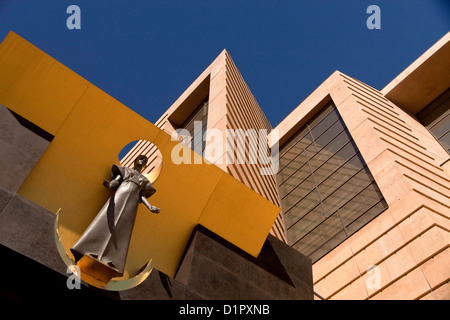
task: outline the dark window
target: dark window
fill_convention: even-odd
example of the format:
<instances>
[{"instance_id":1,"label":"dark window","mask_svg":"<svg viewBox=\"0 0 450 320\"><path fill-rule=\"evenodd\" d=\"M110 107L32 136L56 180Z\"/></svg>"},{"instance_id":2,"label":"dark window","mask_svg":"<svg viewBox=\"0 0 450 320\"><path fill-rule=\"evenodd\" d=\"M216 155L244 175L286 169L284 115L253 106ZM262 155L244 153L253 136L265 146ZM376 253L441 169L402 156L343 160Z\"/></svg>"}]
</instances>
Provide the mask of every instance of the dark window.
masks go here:
<instances>
[{"instance_id":1,"label":"dark window","mask_svg":"<svg viewBox=\"0 0 450 320\"><path fill-rule=\"evenodd\" d=\"M447 89L445 92L431 103L417 114L417 117L422 123L433 135L440 143L445 150L450 154L450 89Z\"/></svg>"},{"instance_id":2,"label":"dark window","mask_svg":"<svg viewBox=\"0 0 450 320\"><path fill-rule=\"evenodd\" d=\"M188 118L180 127L180 129L186 129L190 135L186 137L182 137L181 140L182 143L190 147L193 151L201 150L201 155L204 156L205 146L206 143L204 137L207 128L208 108L208 96L194 111ZM196 130L197 127L200 130Z\"/></svg>"},{"instance_id":3,"label":"dark window","mask_svg":"<svg viewBox=\"0 0 450 320\"><path fill-rule=\"evenodd\" d=\"M282 146L280 150L280 168L277 179L281 201L282 210L285 215L288 240L293 247L311 258L315 262L364 225L388 207L351 136L334 105L330 104L321 111Z\"/></svg>"}]
</instances>

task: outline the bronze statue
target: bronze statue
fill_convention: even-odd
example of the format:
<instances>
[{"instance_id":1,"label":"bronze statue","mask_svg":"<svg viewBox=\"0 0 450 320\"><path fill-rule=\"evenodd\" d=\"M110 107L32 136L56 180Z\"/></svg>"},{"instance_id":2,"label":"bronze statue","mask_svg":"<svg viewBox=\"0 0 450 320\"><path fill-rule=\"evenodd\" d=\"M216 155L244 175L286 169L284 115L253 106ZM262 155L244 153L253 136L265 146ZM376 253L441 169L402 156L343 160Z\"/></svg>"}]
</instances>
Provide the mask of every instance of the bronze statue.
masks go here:
<instances>
[{"instance_id":1,"label":"bronze statue","mask_svg":"<svg viewBox=\"0 0 450 320\"><path fill-rule=\"evenodd\" d=\"M103 263L116 270L119 275L123 275L124 267L139 202L142 202L152 213L159 213L160 209L150 204L147 199L156 192L150 181L141 173L145 167L148 160L145 155L139 155L134 162L134 169L113 165L111 172L112 181L104 180L103 185L108 188L117 188L113 196L108 200L71 250L77 263L85 254Z\"/></svg>"}]
</instances>

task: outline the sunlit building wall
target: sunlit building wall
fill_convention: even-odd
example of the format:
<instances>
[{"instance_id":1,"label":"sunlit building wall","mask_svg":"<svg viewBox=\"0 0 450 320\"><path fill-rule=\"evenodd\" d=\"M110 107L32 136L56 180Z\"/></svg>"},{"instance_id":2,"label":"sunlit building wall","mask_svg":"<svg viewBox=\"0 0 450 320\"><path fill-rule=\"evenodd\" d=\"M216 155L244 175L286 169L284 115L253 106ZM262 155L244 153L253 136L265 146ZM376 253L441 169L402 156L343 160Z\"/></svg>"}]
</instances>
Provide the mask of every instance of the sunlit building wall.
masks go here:
<instances>
[{"instance_id":1,"label":"sunlit building wall","mask_svg":"<svg viewBox=\"0 0 450 320\"><path fill-rule=\"evenodd\" d=\"M266 142L263 150L258 150L258 137L267 140L266 136L259 135L261 128L268 134L272 128L263 111L248 87L228 52L225 49L154 124L171 135L176 131L173 137L184 143L206 159L249 187L276 205L280 206L275 174L260 174L269 165L260 159L259 153L271 154ZM136 155L142 153L148 155L151 161L145 172L149 172L159 165L161 159L157 156L156 147L147 141L141 141L120 160L123 165L131 165ZM270 233L283 241L287 242L283 217L280 213ZM232 134L240 130L245 133L256 132L257 136L244 135L244 151L238 148L238 138ZM190 159L194 165L202 159ZM257 161L252 161L254 155ZM241 163L238 159L245 159ZM249 143L250 140L257 143Z\"/></svg>"},{"instance_id":2,"label":"sunlit building wall","mask_svg":"<svg viewBox=\"0 0 450 320\"><path fill-rule=\"evenodd\" d=\"M268 146L279 149L279 171L273 176L260 175L261 164L229 164L224 157L213 157L212 162L280 207L282 212L270 232L310 258L313 263L314 288L317 299L450 299L449 272L450 215L449 106L450 34L447 34L381 91L338 71L332 74L276 127L276 134L269 135ZM219 141L197 139L194 134L193 121L202 121L201 135L213 128L225 133L227 129L273 129L228 54L225 50L192 84L155 124L169 133L180 128L186 128L191 138L175 135L190 146L208 160L205 149ZM137 153L143 151L153 155L149 143L141 142L122 161L128 164Z\"/></svg>"},{"instance_id":3,"label":"sunlit building wall","mask_svg":"<svg viewBox=\"0 0 450 320\"><path fill-rule=\"evenodd\" d=\"M323 299L450 299L450 249L450 185L449 140L450 32L380 91L337 70L276 127L280 135L280 170L277 176L289 244L313 260L314 291Z\"/></svg>"}]
</instances>

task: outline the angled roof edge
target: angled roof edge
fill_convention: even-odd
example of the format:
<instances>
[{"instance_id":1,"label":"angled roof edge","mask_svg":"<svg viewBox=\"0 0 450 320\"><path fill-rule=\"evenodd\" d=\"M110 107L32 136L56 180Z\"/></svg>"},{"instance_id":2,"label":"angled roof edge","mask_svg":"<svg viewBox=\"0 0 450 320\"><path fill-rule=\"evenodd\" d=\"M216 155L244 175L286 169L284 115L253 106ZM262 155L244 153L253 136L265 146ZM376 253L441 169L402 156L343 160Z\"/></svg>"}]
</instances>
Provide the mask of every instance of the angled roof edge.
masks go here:
<instances>
[{"instance_id":1,"label":"angled roof edge","mask_svg":"<svg viewBox=\"0 0 450 320\"><path fill-rule=\"evenodd\" d=\"M381 93L387 98L411 113L415 114L435 99L450 86L450 77L448 76L450 69L450 31L439 40L382 89Z\"/></svg>"}]
</instances>

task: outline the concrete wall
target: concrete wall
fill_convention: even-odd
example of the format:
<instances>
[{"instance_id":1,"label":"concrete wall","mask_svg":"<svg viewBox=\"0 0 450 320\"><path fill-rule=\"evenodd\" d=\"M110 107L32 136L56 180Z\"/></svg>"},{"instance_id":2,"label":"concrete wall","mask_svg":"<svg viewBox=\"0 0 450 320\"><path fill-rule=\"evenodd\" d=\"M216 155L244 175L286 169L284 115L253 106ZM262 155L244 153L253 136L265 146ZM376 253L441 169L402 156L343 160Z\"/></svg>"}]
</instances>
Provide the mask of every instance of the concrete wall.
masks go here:
<instances>
[{"instance_id":1,"label":"concrete wall","mask_svg":"<svg viewBox=\"0 0 450 320\"><path fill-rule=\"evenodd\" d=\"M313 300L311 260L301 254L273 236L269 235L258 258L254 258L219 237L203 227L199 226L194 232L182 263L175 278L179 282L184 284L190 292L204 299L241 299L290 300Z\"/></svg>"},{"instance_id":2,"label":"concrete wall","mask_svg":"<svg viewBox=\"0 0 450 320\"><path fill-rule=\"evenodd\" d=\"M0 104L0 165L1 171L0 188L13 193L17 191L33 168L37 161L48 146L50 142L22 125L16 118L11 111L4 106Z\"/></svg>"}]
</instances>

